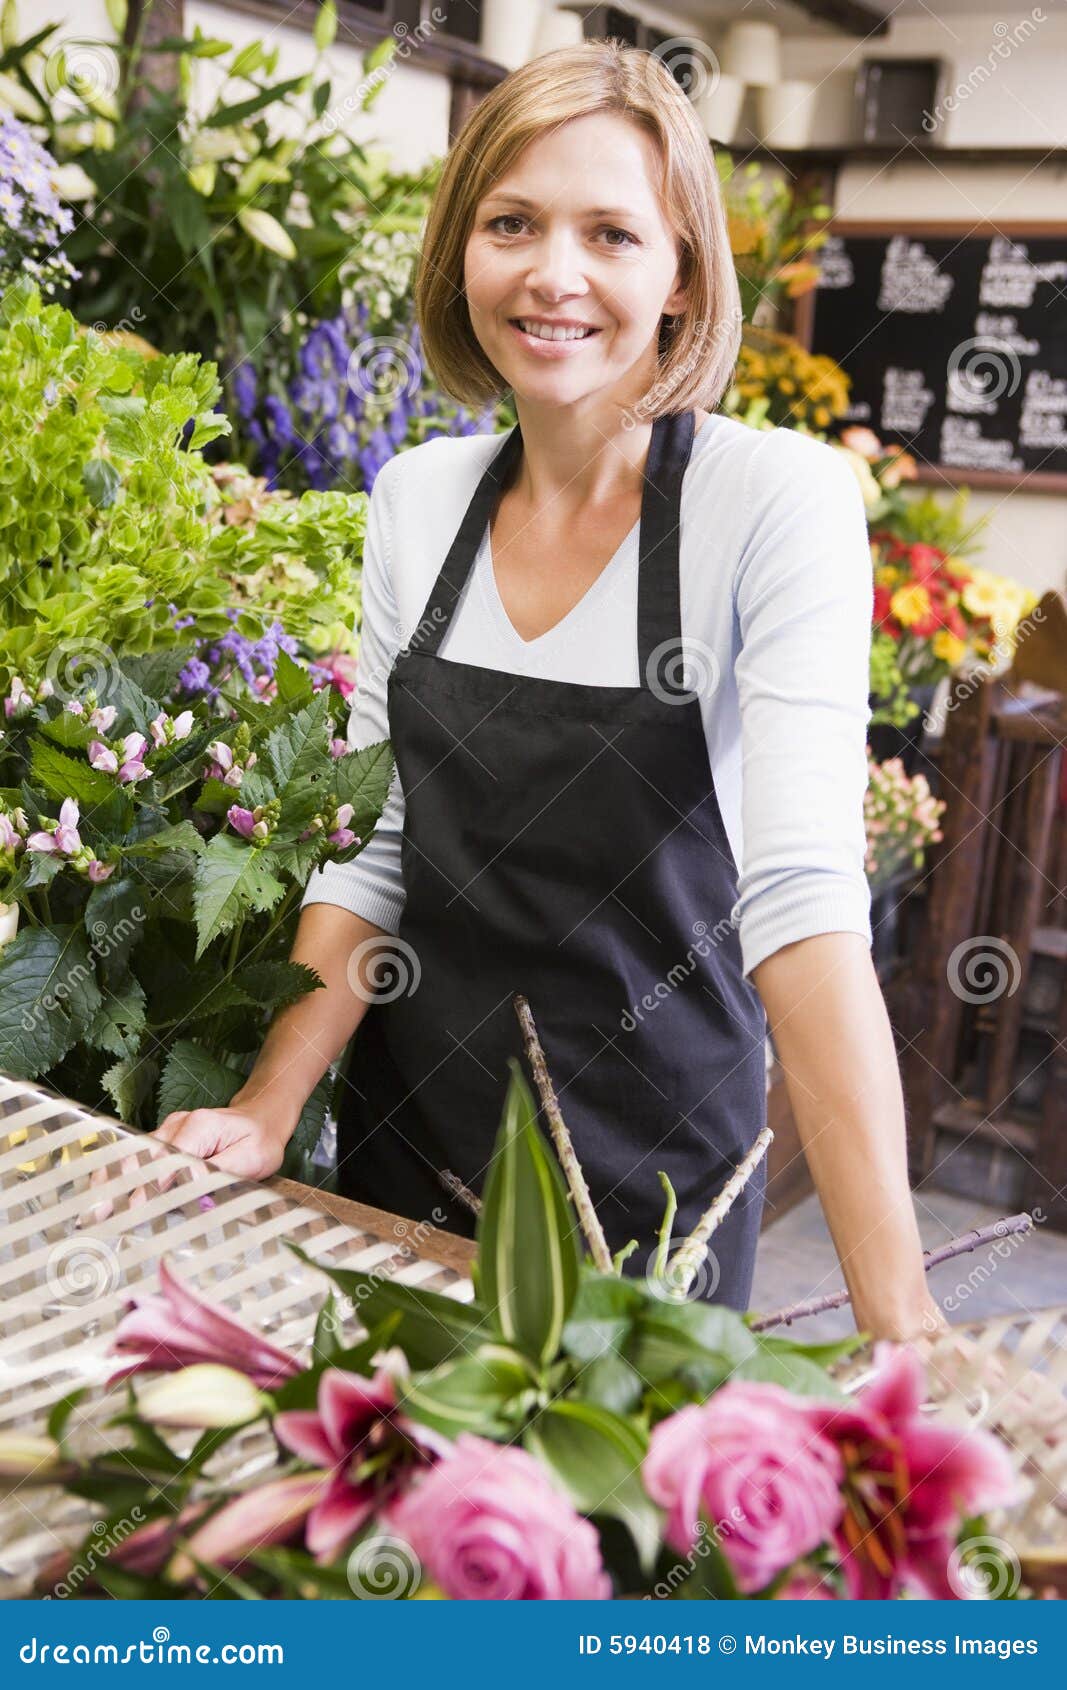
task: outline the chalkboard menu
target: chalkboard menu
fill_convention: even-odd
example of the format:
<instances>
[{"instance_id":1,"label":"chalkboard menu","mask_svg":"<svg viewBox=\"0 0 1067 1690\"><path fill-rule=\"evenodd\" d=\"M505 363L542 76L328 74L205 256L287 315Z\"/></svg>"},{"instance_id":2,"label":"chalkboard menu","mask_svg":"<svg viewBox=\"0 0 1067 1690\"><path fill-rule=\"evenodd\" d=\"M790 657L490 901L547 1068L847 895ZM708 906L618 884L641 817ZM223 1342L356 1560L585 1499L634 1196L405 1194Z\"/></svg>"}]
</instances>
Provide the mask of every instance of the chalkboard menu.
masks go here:
<instances>
[{"instance_id":1,"label":"chalkboard menu","mask_svg":"<svg viewBox=\"0 0 1067 1690\"><path fill-rule=\"evenodd\" d=\"M906 446L926 472L922 477L978 486L1016 485L1035 490L1067 491L1067 225L993 228L923 224L836 224L818 255L820 282L796 316L798 333L810 350L831 356L852 379L849 422L870 426L885 442Z\"/></svg>"}]
</instances>

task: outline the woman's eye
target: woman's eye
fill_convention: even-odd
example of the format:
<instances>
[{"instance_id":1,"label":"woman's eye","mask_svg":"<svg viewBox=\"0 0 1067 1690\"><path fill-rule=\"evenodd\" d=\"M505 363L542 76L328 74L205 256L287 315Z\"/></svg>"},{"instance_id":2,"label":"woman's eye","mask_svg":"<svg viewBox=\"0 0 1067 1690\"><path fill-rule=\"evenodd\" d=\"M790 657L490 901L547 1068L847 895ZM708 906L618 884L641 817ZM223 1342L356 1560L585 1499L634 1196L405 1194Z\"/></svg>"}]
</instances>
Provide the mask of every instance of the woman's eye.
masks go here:
<instances>
[{"instance_id":1,"label":"woman's eye","mask_svg":"<svg viewBox=\"0 0 1067 1690\"><path fill-rule=\"evenodd\" d=\"M525 226L526 220L518 214L500 214L489 221L488 228L505 236L520 232ZM637 239L627 231L610 225L599 232L604 235L622 237L618 240L609 240L607 245L621 249L638 244ZM507 225L519 225L518 229L504 227Z\"/></svg>"}]
</instances>

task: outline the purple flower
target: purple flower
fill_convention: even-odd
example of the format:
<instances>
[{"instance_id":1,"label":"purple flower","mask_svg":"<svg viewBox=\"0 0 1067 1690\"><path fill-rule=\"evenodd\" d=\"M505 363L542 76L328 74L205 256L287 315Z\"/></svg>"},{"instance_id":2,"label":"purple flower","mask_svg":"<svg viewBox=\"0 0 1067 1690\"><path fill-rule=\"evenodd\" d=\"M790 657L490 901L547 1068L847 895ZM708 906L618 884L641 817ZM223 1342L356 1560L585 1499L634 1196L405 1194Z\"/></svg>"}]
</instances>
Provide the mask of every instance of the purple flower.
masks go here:
<instances>
[{"instance_id":1,"label":"purple flower","mask_svg":"<svg viewBox=\"0 0 1067 1690\"><path fill-rule=\"evenodd\" d=\"M178 680L181 690L192 693L198 693L207 690L210 684L211 673L207 664L200 657L192 657L179 672Z\"/></svg>"},{"instance_id":2,"label":"purple flower","mask_svg":"<svg viewBox=\"0 0 1067 1690\"><path fill-rule=\"evenodd\" d=\"M252 839L256 819L253 811L233 804L227 811L227 819L232 827L245 838Z\"/></svg>"},{"instance_id":3,"label":"purple flower","mask_svg":"<svg viewBox=\"0 0 1067 1690\"><path fill-rule=\"evenodd\" d=\"M264 410L276 440L282 445L292 444L296 437L290 413L283 400L274 395L269 395L264 402Z\"/></svg>"},{"instance_id":4,"label":"purple flower","mask_svg":"<svg viewBox=\"0 0 1067 1690\"><path fill-rule=\"evenodd\" d=\"M252 417L256 408L258 383L254 367L246 362L242 362L231 373L231 383L238 412L242 419L246 421Z\"/></svg>"},{"instance_id":5,"label":"purple flower","mask_svg":"<svg viewBox=\"0 0 1067 1690\"><path fill-rule=\"evenodd\" d=\"M92 767L110 773L116 773L118 769L118 759L115 752L110 749L100 740L92 740L88 748L88 758Z\"/></svg>"}]
</instances>

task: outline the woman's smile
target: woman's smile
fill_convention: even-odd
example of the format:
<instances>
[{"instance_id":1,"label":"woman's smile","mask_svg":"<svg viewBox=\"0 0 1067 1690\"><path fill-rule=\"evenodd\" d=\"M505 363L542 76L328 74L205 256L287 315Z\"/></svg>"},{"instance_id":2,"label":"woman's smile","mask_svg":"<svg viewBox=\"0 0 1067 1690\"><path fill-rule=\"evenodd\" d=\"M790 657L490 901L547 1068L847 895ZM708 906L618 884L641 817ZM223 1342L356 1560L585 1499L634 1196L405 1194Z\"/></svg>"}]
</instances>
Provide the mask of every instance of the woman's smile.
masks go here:
<instances>
[{"instance_id":1,"label":"woman's smile","mask_svg":"<svg viewBox=\"0 0 1067 1690\"><path fill-rule=\"evenodd\" d=\"M566 320L557 321L535 317L508 318L508 325L518 344L535 357L555 359L573 356L601 333L600 329Z\"/></svg>"}]
</instances>

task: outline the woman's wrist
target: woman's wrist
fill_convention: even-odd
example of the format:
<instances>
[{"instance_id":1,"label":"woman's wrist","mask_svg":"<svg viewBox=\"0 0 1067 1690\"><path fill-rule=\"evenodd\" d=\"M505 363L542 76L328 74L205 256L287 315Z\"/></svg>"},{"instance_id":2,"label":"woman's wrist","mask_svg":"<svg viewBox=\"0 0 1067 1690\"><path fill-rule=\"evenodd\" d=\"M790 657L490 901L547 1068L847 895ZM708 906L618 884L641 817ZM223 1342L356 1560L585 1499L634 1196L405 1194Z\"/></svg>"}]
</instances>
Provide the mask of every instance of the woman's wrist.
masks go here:
<instances>
[{"instance_id":1,"label":"woman's wrist","mask_svg":"<svg viewBox=\"0 0 1067 1690\"><path fill-rule=\"evenodd\" d=\"M256 1118L261 1124L265 1135L285 1147L295 1131L306 1100L299 1099L275 1081L257 1081L254 1072L231 1100L230 1107Z\"/></svg>"},{"instance_id":2,"label":"woman's wrist","mask_svg":"<svg viewBox=\"0 0 1067 1690\"><path fill-rule=\"evenodd\" d=\"M884 1302L866 1308L854 1301L853 1306L857 1329L870 1333L875 1339L885 1339L902 1343L934 1338L951 1328L940 1307L929 1293L925 1293L906 1303L887 1306Z\"/></svg>"}]
</instances>

